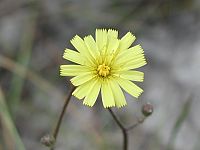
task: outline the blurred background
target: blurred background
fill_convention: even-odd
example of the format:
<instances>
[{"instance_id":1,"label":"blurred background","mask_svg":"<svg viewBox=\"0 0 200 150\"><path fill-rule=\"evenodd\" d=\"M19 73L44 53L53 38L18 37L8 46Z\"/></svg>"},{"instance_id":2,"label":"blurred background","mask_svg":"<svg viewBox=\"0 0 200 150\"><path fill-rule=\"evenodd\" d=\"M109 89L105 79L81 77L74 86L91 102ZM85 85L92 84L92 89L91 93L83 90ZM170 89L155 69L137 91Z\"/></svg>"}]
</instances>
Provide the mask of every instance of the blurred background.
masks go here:
<instances>
[{"instance_id":1,"label":"blurred background","mask_svg":"<svg viewBox=\"0 0 200 150\"><path fill-rule=\"evenodd\" d=\"M144 83L139 84L144 90L144 92L138 101L126 93L128 105L121 109L113 109L120 118L124 124L129 125L137 121L137 117L141 117L141 106L146 102L151 102L154 106L154 113L140 126L130 132L129 150L200 150L200 121L199 117L200 113L200 39L200 0L100 0L11 0L0 0L0 150L46 150L47 148L40 143L40 138L47 133L49 133L55 125L61 110L64 100L72 86L67 78L59 77L59 65L69 63L62 58L65 47L72 48L69 41L76 33L82 37L90 34L94 35L96 28L113 28L118 30L121 38L128 30L136 34L137 40L135 44L140 43L144 49L149 64L139 70L145 71L145 79ZM77 100L73 97L70 103L66 114L62 124L57 143L57 150L77 150L81 149L86 150L121 150L122 142L122 137L121 132L111 116L102 106L101 99L91 108L82 105L82 102Z\"/></svg>"}]
</instances>

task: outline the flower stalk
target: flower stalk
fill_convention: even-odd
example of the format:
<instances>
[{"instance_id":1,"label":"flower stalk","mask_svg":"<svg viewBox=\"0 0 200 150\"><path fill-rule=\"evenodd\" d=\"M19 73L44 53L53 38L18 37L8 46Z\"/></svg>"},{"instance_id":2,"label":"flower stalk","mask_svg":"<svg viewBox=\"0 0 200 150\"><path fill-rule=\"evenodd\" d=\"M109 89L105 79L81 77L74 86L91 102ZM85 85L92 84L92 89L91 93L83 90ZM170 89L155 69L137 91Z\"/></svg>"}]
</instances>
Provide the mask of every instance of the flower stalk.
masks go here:
<instances>
[{"instance_id":1,"label":"flower stalk","mask_svg":"<svg viewBox=\"0 0 200 150\"><path fill-rule=\"evenodd\" d=\"M147 117L149 117L153 112L153 105L152 105L148 103L144 104L141 111L142 111L143 115L143 117L139 119L138 120L136 123L128 127L125 127L120 121L110 107L109 109L108 107L108 110L116 123L118 125L122 132L123 138L123 150L128 150L128 140L129 142L128 133L129 131L134 129L135 128L139 125L143 123ZM149 114L147 116L146 114L148 110Z\"/></svg>"},{"instance_id":2,"label":"flower stalk","mask_svg":"<svg viewBox=\"0 0 200 150\"><path fill-rule=\"evenodd\" d=\"M41 139L41 143L50 148L50 150L54 150L55 145L57 138L60 128L62 121L68 105L70 100L72 96L73 90L74 92L75 87L73 87L70 91L68 96L67 96L61 112L56 125L55 129L54 129L52 134L43 136Z\"/></svg>"},{"instance_id":3,"label":"flower stalk","mask_svg":"<svg viewBox=\"0 0 200 150\"><path fill-rule=\"evenodd\" d=\"M66 99L64 104L60 115L57 123L56 126L55 130L53 132L53 136L55 140L56 143L57 136L59 132L59 131L63 118L64 115L67 107L72 96L72 92L74 91L75 87L73 87L70 91L69 95Z\"/></svg>"},{"instance_id":4,"label":"flower stalk","mask_svg":"<svg viewBox=\"0 0 200 150\"><path fill-rule=\"evenodd\" d=\"M124 126L117 117L114 113L111 108L108 108L108 110L113 118L114 120L120 128L122 132L123 136L123 150L128 150L128 136L126 128Z\"/></svg>"}]
</instances>

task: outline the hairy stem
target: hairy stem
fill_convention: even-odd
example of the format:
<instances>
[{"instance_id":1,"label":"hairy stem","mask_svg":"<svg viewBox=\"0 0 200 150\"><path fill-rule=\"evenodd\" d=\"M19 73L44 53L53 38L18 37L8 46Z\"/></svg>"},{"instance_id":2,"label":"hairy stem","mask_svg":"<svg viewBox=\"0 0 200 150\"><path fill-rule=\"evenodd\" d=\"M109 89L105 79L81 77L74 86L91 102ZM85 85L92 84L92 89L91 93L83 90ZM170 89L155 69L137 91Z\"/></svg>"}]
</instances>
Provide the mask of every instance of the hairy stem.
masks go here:
<instances>
[{"instance_id":1,"label":"hairy stem","mask_svg":"<svg viewBox=\"0 0 200 150\"><path fill-rule=\"evenodd\" d=\"M146 118L147 117L142 117L144 118L138 119L138 121L136 123L126 128L126 132L127 131L131 130L135 128L139 125L143 123Z\"/></svg>"},{"instance_id":2,"label":"hairy stem","mask_svg":"<svg viewBox=\"0 0 200 150\"><path fill-rule=\"evenodd\" d=\"M75 87L71 89L69 95L66 99L64 104L60 115L57 123L55 128L53 132L53 136L55 141L54 145L56 142L57 138L61 124L65 113L67 107L72 96L73 90L74 92ZM53 150L54 150L54 146L50 149Z\"/></svg>"},{"instance_id":3,"label":"hairy stem","mask_svg":"<svg viewBox=\"0 0 200 150\"><path fill-rule=\"evenodd\" d=\"M128 134L126 130L124 130L122 131L123 135L123 150L128 150Z\"/></svg>"},{"instance_id":4,"label":"hairy stem","mask_svg":"<svg viewBox=\"0 0 200 150\"><path fill-rule=\"evenodd\" d=\"M109 109L108 107L108 110L113 118L114 120L117 124L121 130L123 135L123 150L128 150L128 143L129 139L128 134L129 131L135 128L140 124L143 123L146 118L145 115L143 118L139 119L138 120L137 122L129 127L125 127L120 121L110 107Z\"/></svg>"},{"instance_id":5,"label":"hairy stem","mask_svg":"<svg viewBox=\"0 0 200 150\"><path fill-rule=\"evenodd\" d=\"M114 113L111 108L108 108L109 111L115 121L120 128L122 132L123 136L123 150L128 150L128 136L126 128L124 126L117 117Z\"/></svg>"}]
</instances>

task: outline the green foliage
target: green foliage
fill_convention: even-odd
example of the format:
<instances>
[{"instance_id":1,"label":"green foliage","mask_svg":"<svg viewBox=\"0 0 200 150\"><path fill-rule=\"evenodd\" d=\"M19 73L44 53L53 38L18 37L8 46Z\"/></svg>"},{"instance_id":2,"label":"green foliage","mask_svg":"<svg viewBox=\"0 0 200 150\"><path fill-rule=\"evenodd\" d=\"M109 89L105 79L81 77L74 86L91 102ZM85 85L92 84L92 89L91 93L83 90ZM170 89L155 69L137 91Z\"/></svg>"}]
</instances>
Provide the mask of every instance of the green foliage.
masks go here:
<instances>
[{"instance_id":1,"label":"green foliage","mask_svg":"<svg viewBox=\"0 0 200 150\"><path fill-rule=\"evenodd\" d=\"M16 128L8 110L8 108L4 98L4 96L1 89L0 90L0 120L2 124L2 132L3 130L2 134L4 134L5 132L4 138L5 136L8 137L8 136L11 137L5 140L10 140L8 141L9 145L5 145L5 147L11 146L15 149L20 150L25 150L25 149L24 145ZM5 143L7 143L6 141Z\"/></svg>"}]
</instances>

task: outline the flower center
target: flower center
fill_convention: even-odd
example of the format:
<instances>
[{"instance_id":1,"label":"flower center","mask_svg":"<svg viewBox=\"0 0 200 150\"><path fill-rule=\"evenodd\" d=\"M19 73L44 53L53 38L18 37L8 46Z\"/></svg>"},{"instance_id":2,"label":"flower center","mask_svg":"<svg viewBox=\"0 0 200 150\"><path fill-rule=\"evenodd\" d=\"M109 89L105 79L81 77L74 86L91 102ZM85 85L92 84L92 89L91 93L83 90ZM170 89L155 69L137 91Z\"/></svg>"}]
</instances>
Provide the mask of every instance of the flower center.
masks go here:
<instances>
[{"instance_id":1,"label":"flower center","mask_svg":"<svg viewBox=\"0 0 200 150\"><path fill-rule=\"evenodd\" d=\"M100 65L99 65L97 69L98 74L101 76L106 77L108 74L109 76L110 68L111 67L109 67L104 64Z\"/></svg>"}]
</instances>

